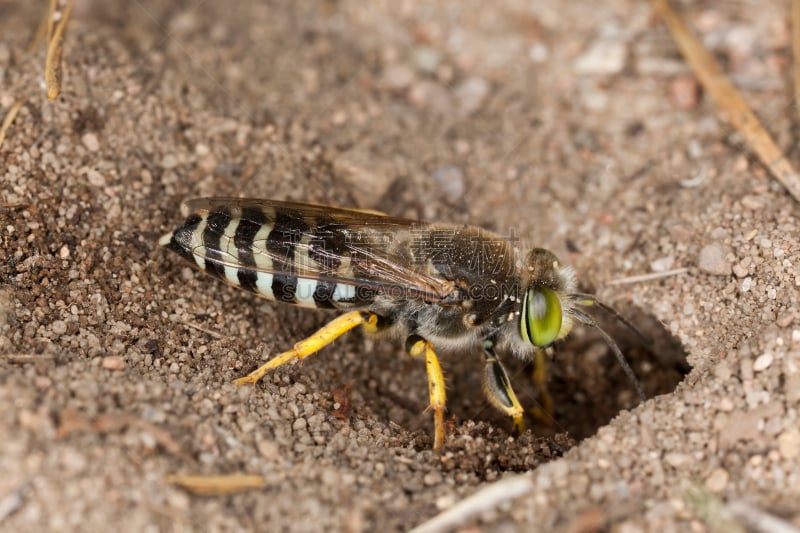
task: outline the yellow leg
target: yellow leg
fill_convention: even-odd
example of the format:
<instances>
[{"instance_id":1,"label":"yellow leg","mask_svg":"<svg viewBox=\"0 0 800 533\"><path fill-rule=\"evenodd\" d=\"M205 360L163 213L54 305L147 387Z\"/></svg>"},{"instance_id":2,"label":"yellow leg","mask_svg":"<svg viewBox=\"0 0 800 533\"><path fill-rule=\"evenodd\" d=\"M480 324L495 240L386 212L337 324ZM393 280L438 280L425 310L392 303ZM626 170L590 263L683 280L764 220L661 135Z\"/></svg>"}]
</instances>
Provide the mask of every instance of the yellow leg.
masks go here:
<instances>
[{"instance_id":1,"label":"yellow leg","mask_svg":"<svg viewBox=\"0 0 800 533\"><path fill-rule=\"evenodd\" d=\"M444 377L442 369L432 343L416 335L412 335L407 341L407 350L412 357L418 357L424 353L428 380L430 403L428 409L433 409L435 429L433 450L439 452L444 445L445 433L444 417L446 405L446 394Z\"/></svg>"},{"instance_id":2,"label":"yellow leg","mask_svg":"<svg viewBox=\"0 0 800 533\"><path fill-rule=\"evenodd\" d=\"M233 380L236 385L255 384L268 372L294 360L300 360L315 353L348 331L360 325L364 326L369 332L377 328L378 316L373 313L362 311L353 311L339 317L330 322L309 337L295 344L294 348L279 355L246 376Z\"/></svg>"},{"instance_id":3,"label":"yellow leg","mask_svg":"<svg viewBox=\"0 0 800 533\"><path fill-rule=\"evenodd\" d=\"M553 421L553 399L548 390L547 377L547 367L546 350L538 350L535 354L534 358L532 378L539 395L539 404L532 409L533 416L542 422L547 425L551 425Z\"/></svg>"},{"instance_id":4,"label":"yellow leg","mask_svg":"<svg viewBox=\"0 0 800 533\"><path fill-rule=\"evenodd\" d=\"M487 397L494 406L508 415L512 419L514 434L520 435L525 431L524 416L524 411L514 392L505 370L498 359L494 356L492 351L487 350L485 362L486 363L484 380L485 392Z\"/></svg>"}]
</instances>

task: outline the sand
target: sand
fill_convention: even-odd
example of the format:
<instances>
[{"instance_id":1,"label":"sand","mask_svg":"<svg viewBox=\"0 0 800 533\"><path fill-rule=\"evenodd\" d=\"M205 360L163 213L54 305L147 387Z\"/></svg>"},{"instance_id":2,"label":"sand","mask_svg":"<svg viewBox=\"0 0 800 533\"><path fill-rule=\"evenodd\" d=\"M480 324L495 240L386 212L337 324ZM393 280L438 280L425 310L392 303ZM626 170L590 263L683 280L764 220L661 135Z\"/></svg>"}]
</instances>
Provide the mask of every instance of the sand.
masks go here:
<instances>
[{"instance_id":1,"label":"sand","mask_svg":"<svg viewBox=\"0 0 800 533\"><path fill-rule=\"evenodd\" d=\"M409 2L238 2L227 8L212 2L77 2L65 42L63 94L49 103L41 86L44 49L26 50L41 13L38 6L0 6L0 112L26 99L0 150L0 442L0 529L11 531L126 530L403 531L454 509L459 512L447 528L513 531L704 531L727 519L743 526L760 511L800 526L800 359L798 206L751 157L693 80L665 29L653 20L648 3L617 0L586 2ZM207 196L239 195L377 209L398 216L476 225L550 249L575 268L581 285L627 317L653 341L645 342L609 316L600 320L625 351L650 398L642 404L598 333L581 329L562 345L548 369L556 406L552 424L536 423L518 439L482 395L479 354L443 354L449 396L448 439L443 453L433 454L424 365L404 354L402 341L349 335L301 365L282 368L251 388L230 383L335 316L266 302L204 275L156 244L160 235L181 223L181 201ZM782 4L729 2L690 6L682 13L720 60L779 143L795 158L796 118L789 80L788 12ZM226 495L196 496L169 481L169 475L262 475L264 487ZM531 410L538 400L523 364L512 371L522 403ZM660 273L639 283L626 278Z\"/></svg>"}]
</instances>

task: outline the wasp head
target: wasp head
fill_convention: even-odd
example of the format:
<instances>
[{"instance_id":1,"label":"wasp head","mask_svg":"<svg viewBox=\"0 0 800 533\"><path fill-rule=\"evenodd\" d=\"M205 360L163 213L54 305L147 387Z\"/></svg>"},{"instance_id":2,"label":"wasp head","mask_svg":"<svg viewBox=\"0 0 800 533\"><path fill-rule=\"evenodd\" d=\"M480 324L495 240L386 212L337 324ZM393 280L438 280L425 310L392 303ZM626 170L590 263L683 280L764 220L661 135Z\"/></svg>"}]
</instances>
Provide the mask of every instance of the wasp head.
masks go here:
<instances>
[{"instance_id":1,"label":"wasp head","mask_svg":"<svg viewBox=\"0 0 800 533\"><path fill-rule=\"evenodd\" d=\"M640 384L616 343L583 308L590 307L598 307L620 320L634 331L640 333L632 324L610 307L600 302L592 295L577 292L574 273L570 267L561 266L556 256L546 249L534 249L526 256L524 268L525 292L523 296L519 316L519 330L523 341L537 349L545 348L568 335L576 321L596 329L610 348L634 386L640 398L644 401L645 396Z\"/></svg>"},{"instance_id":2,"label":"wasp head","mask_svg":"<svg viewBox=\"0 0 800 533\"><path fill-rule=\"evenodd\" d=\"M572 301L568 296L573 290L575 283L573 274L570 268L561 266L555 255L547 250L539 248L532 250L526 257L524 266L526 283L521 305L519 326L522 339L537 348L543 348L566 336L572 328L572 318L571 313Z\"/></svg>"}]
</instances>

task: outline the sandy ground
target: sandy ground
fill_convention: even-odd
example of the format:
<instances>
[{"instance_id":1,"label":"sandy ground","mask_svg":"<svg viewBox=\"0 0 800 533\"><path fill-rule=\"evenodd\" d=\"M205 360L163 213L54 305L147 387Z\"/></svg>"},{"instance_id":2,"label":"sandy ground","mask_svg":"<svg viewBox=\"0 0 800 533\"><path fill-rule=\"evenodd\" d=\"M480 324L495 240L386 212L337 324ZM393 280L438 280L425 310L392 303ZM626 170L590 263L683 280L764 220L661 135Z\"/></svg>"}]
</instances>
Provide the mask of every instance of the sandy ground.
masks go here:
<instances>
[{"instance_id":1,"label":"sandy ground","mask_svg":"<svg viewBox=\"0 0 800 533\"><path fill-rule=\"evenodd\" d=\"M0 108L4 113L19 96L27 99L0 152L0 199L18 207L0 207L0 528L8 531L117 529L128 531L209 530L408 530L500 481L501 502L482 498L490 509L458 519L461 528L590 531L609 528L618 531L710 529L741 503L800 525L800 359L798 207L743 150L740 141L697 88L665 29L653 19L647 2L630 0L459 2L236 2L233 7L192 0L184 2L77 2L66 42L64 93L49 104L41 88L43 50L25 51L40 16L38 4L0 3ZM245 195L379 209L394 215L479 225L552 250L577 269L582 286L616 307L655 341L648 345L611 320L602 320L625 350L651 399L641 405L597 333L579 331L561 347L549 370L557 403L553 425L534 424L519 440L509 437L509 422L494 413L481 394L478 355L443 356L450 400L448 443L440 456L431 452L432 429L423 364L404 355L401 342L350 335L302 365L278 370L253 389L229 383L329 320L331 315L267 303L206 277L155 244L159 236L181 222L180 202L207 195ZM796 111L789 84L788 9L782 2L692 2L683 13L724 65L782 147L797 147ZM171 474L262 474L266 487L227 496L193 496L165 480ZM524 368L514 368L516 386L527 409L537 402ZM686 268L656 281L613 285L613 279Z\"/></svg>"}]
</instances>

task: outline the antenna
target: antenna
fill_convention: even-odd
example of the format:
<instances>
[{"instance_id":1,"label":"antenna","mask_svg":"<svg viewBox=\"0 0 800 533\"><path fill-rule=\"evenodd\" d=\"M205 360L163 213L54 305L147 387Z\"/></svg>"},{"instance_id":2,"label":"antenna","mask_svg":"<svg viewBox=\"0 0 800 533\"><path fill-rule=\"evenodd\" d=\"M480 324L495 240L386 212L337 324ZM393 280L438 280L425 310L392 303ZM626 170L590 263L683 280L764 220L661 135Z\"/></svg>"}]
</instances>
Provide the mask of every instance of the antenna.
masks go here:
<instances>
[{"instance_id":1,"label":"antenna","mask_svg":"<svg viewBox=\"0 0 800 533\"><path fill-rule=\"evenodd\" d=\"M593 318L581 310L576 309L572 309L571 314L582 323L588 326L595 328L601 335L606 343L611 349L628 378L633 385L641 401L645 401L646 397L639 381L621 350L613 339L606 331L601 328ZM578 300L578 303L585 305L596 305L610 312L633 330L641 335L636 328L614 310L607 306L598 302L593 297L586 295L576 295L580 298L588 297L585 301Z\"/></svg>"}]
</instances>

